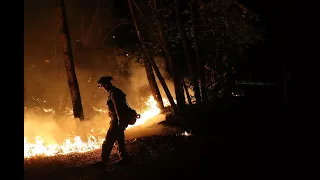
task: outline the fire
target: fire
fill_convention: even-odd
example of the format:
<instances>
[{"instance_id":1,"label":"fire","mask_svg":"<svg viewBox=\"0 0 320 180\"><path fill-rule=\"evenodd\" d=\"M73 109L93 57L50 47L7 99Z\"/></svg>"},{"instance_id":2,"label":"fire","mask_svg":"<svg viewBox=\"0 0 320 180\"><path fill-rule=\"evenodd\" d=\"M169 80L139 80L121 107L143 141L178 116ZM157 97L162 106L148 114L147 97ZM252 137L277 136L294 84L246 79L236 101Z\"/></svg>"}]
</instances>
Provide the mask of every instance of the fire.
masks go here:
<instances>
[{"instance_id":1,"label":"fire","mask_svg":"<svg viewBox=\"0 0 320 180\"><path fill-rule=\"evenodd\" d=\"M78 153L86 152L94 150L99 149L104 140L104 133L102 136L96 135L92 132L96 132L93 128L91 131L92 133L87 134L86 141L81 140L80 136L73 136L73 138L66 138L64 142L59 144L55 143L48 143L44 142L43 138L40 136L35 137L35 141L33 143L29 141L25 135L24 140L24 158L28 158L38 156L52 156L62 154L68 154L77 152ZM128 127L127 129L144 124L149 120L154 117L160 114L160 109L157 107L156 102L153 96L149 96L149 97L146 103L147 108L140 113L141 116L134 125ZM163 99L164 105L167 106L169 105L169 101L167 99ZM45 109L44 112L54 112L53 109ZM95 108L96 111L105 112L104 110L99 109ZM103 131L106 132L106 130Z\"/></svg>"}]
</instances>

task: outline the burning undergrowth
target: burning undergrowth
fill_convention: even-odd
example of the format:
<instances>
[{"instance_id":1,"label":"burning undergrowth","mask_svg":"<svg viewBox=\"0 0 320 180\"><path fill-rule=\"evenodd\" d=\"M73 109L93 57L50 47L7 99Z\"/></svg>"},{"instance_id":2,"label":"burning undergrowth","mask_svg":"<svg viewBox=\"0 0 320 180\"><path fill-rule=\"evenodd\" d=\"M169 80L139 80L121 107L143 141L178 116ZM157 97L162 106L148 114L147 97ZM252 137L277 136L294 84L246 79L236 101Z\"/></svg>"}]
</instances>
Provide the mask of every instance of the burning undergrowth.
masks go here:
<instances>
[{"instance_id":1,"label":"burning undergrowth","mask_svg":"<svg viewBox=\"0 0 320 180\"><path fill-rule=\"evenodd\" d=\"M109 119L106 114L102 115L98 115L87 121L82 121L76 120L70 115L60 119L56 119L54 115L40 118L36 113L28 112L25 115L25 136L24 149L25 157L30 157L40 155L45 155L50 156L58 154L66 154L76 152L85 152L97 149L99 149L106 133L108 126L108 121ZM149 99L146 103L146 108L140 110L141 117L134 126L129 126L126 132L127 139L156 134L162 129L152 128L148 128L155 124L156 124L165 119L164 115L160 114L160 110L156 105L154 98L151 95ZM168 101L164 99L165 104L168 105Z\"/></svg>"},{"instance_id":2,"label":"burning undergrowth","mask_svg":"<svg viewBox=\"0 0 320 180\"><path fill-rule=\"evenodd\" d=\"M67 80L59 73L55 81L52 78L54 72L47 72L48 77L44 76L41 72L27 75L25 80L27 101L25 101L24 134L24 158L39 156L51 156L59 154L67 154L75 152L86 152L100 148L105 136L110 120L107 114L107 109L105 103L107 99L107 94L97 89L96 79L100 76L107 75L111 75L115 77L114 85L122 89L127 94L127 98L131 106L141 114L141 117L134 126L129 126L126 132L126 138L128 139L156 134L161 132L161 128L150 128L155 124L165 119L165 115L160 114L160 109L156 106L156 102L151 94L143 66L135 63L130 66L129 77L126 79L120 78L118 73L103 71L94 73L87 70L78 70L77 73L86 121L80 121L73 118L71 108L71 101L68 95L68 88L66 85ZM165 106L170 105L163 92L162 93ZM172 84L167 80L170 91L173 93ZM40 77L42 78L34 78L34 76ZM47 85L48 88L42 87Z\"/></svg>"}]
</instances>

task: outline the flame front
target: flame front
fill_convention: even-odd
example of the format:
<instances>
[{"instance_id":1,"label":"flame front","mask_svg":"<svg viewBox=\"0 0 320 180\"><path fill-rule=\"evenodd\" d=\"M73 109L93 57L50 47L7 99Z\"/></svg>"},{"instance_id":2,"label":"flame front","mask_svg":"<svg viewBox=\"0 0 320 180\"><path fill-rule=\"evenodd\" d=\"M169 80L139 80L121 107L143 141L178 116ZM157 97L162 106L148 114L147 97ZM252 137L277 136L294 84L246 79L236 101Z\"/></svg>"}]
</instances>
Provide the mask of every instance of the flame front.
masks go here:
<instances>
[{"instance_id":1,"label":"flame front","mask_svg":"<svg viewBox=\"0 0 320 180\"><path fill-rule=\"evenodd\" d=\"M100 148L104 140L104 138L97 136L92 135L94 134L88 134L86 142L81 140L80 136L75 136L71 138L66 139L63 143L59 144L52 144L44 142L43 138L40 136L35 137L35 143L30 143L25 135L24 139L24 158L28 158L36 156L52 156L62 154L67 154L76 152L80 153L95 150ZM147 107L144 111L140 113L141 116L134 125L129 125L127 129L144 124L149 120L158 115L162 111L157 107L156 102L153 96L150 96L146 103ZM163 99L164 105L167 106L169 105L169 101L167 99ZM103 110L95 109L97 111L103 112ZM46 109L46 112L53 110ZM95 130L91 130L92 132Z\"/></svg>"}]
</instances>

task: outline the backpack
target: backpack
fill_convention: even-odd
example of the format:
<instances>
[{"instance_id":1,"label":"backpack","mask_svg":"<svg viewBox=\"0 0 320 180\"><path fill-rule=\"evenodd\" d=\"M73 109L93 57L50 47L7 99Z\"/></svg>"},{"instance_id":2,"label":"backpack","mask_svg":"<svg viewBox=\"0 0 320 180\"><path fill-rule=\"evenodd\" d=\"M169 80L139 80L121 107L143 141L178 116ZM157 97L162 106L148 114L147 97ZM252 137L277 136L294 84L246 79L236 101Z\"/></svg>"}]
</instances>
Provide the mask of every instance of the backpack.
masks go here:
<instances>
[{"instance_id":1,"label":"backpack","mask_svg":"<svg viewBox=\"0 0 320 180\"><path fill-rule=\"evenodd\" d=\"M124 116L125 116L126 123L129 125L134 125L136 123L137 119L141 118L140 117L140 114L137 113L136 110L132 109L129 105L127 101L125 99L125 102L128 108L127 109Z\"/></svg>"},{"instance_id":2,"label":"backpack","mask_svg":"<svg viewBox=\"0 0 320 180\"><path fill-rule=\"evenodd\" d=\"M126 99L126 94L121 91L121 90L117 88L115 89L118 93L122 94L122 100L121 100L123 104L120 106L124 108L123 109L121 112L121 121L129 125L134 125L139 117L140 119L140 114L137 113L136 110L132 109L128 103Z\"/></svg>"}]
</instances>

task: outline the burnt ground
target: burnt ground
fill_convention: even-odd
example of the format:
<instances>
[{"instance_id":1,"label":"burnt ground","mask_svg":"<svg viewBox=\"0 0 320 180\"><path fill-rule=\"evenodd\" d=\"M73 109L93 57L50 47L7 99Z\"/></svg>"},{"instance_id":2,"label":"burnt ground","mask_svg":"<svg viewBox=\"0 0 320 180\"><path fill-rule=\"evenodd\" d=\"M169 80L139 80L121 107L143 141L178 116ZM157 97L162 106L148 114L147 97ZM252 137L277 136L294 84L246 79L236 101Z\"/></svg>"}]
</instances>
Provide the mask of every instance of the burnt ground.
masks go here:
<instances>
[{"instance_id":1,"label":"burnt ground","mask_svg":"<svg viewBox=\"0 0 320 180\"><path fill-rule=\"evenodd\" d=\"M184 136L171 133L160 135L129 140L127 142L128 151L132 158L132 164L121 167L113 166L112 162L118 160L118 155L114 152L111 158L110 166L107 171L96 166L91 165L99 160L100 150L95 151L82 154L74 154L63 156L47 157L24 160L24 173L25 179L30 179L37 180L44 179L49 180L57 179L61 180L66 179L143 179L195 179L199 178L222 179L256 179L257 168L265 168L266 161L272 159L277 147L274 143L270 142L273 132L272 126L276 124L280 117L276 92L264 89L258 91L254 90L256 93L247 94L245 98L233 98L226 100L222 100L204 108L188 108L186 117L182 120L183 124L178 123L170 118L162 124L169 126L178 126L191 131L193 135L188 137ZM257 163L257 158L263 163ZM267 168L272 170L273 165ZM257 156L258 151L260 155Z\"/></svg>"}]
</instances>

